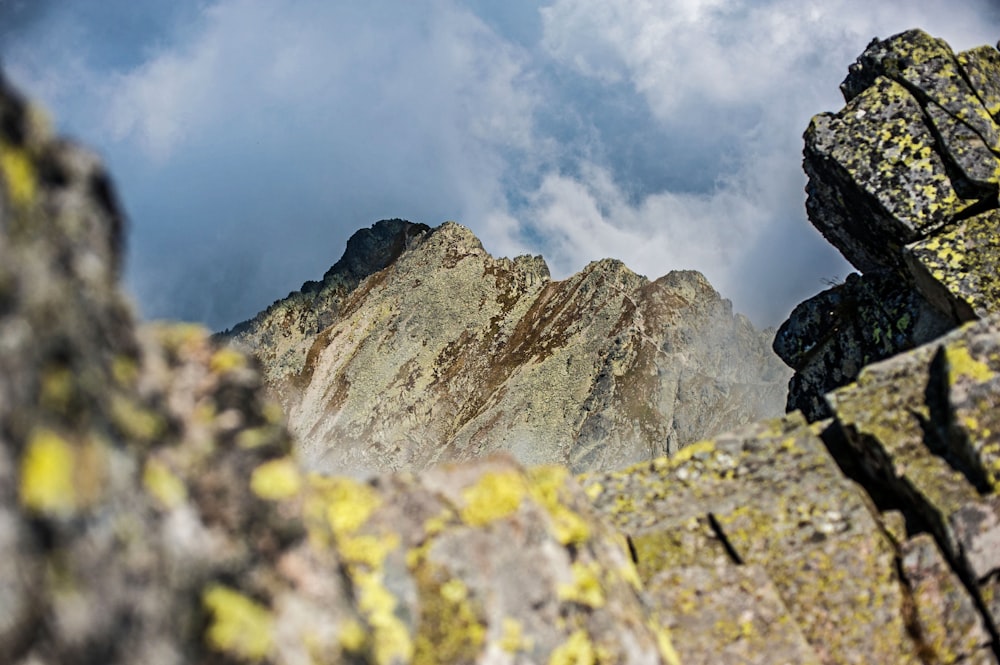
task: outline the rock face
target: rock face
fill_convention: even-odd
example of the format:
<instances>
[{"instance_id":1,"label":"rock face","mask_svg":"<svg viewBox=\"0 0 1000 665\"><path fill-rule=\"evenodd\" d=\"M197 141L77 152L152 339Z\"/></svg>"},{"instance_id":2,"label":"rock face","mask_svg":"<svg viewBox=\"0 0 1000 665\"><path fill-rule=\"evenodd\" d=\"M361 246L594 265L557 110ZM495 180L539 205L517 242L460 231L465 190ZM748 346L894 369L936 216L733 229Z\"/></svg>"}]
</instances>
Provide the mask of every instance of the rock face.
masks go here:
<instances>
[{"instance_id":1,"label":"rock face","mask_svg":"<svg viewBox=\"0 0 1000 665\"><path fill-rule=\"evenodd\" d=\"M575 471L615 468L675 451L704 436L780 412L788 373L769 349L770 333L757 331L695 271L673 272L652 283L613 260L596 261L566 281L551 281L542 257L492 258L469 230L452 222L433 229L391 219L359 232L349 242L347 252L316 287L313 283L225 334L261 359L269 383L286 410L304 462L315 470L361 474L375 470L421 469L438 462L472 459L505 450L525 464L559 463Z\"/></svg>"},{"instance_id":2,"label":"rock face","mask_svg":"<svg viewBox=\"0 0 1000 665\"><path fill-rule=\"evenodd\" d=\"M1000 301L997 193L1000 180L1000 70L997 50L986 46L955 54L946 43L916 29L882 41L874 40L856 62L841 87L847 104L840 112L816 115L805 134L804 167L809 178L807 208L811 222L863 274L800 305L779 331L773 348L797 372L789 387L788 410L801 409L811 420L828 416L823 394L854 379L863 366L928 341L955 325L997 311Z\"/></svg>"},{"instance_id":3,"label":"rock face","mask_svg":"<svg viewBox=\"0 0 1000 665\"><path fill-rule=\"evenodd\" d=\"M565 466L524 467L506 455L361 480L311 473L298 456L256 361L189 325L137 326L117 284L123 222L107 177L89 153L51 137L38 115L0 81L0 662L15 665L237 663L528 663L571 664L812 663L997 664L1000 645L1000 315L986 286L996 273L962 272L987 265L990 211L946 221L927 244L963 237L964 249L928 272L954 305L945 312L928 296L920 306L957 317L965 302L974 319L922 345L858 369L857 376L823 398L830 417L811 423L800 413L756 423L628 468L573 476ZM814 300L835 307L845 292L890 312L919 301L870 270ZM978 48L979 65L964 64L969 82L995 82L980 93L987 109L999 110L1000 54ZM845 306L835 318L824 305L797 319L806 332L832 320L846 333L871 330ZM382 260L390 270L408 255L364 251L355 266L356 290L380 286L364 273ZM908 76L935 90L950 70L930 58ZM920 32L870 45L871 57L928 39ZM853 180L816 180L834 202L850 200ZM920 239L908 243L895 272L917 264ZM811 343L803 332L802 347L783 337L786 351L809 356ZM388 235L416 241L404 223L393 222ZM583 276L573 298L601 292ZM418 243L464 234L458 227L427 235ZM917 343L916 323L890 329ZM328 294L340 312L350 314L350 298ZM871 153L875 172L893 152ZM510 272L533 274L528 258ZM893 72L912 66L899 57ZM302 299L325 291L317 284Z\"/></svg>"}]
</instances>

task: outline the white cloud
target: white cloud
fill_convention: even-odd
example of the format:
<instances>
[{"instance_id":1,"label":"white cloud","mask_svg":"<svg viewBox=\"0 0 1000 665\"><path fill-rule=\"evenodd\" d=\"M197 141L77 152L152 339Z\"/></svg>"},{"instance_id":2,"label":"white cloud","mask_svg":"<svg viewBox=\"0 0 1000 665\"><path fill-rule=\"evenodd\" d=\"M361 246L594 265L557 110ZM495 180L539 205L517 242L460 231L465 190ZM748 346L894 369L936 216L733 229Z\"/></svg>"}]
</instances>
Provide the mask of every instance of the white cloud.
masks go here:
<instances>
[{"instance_id":1,"label":"white cloud","mask_svg":"<svg viewBox=\"0 0 1000 665\"><path fill-rule=\"evenodd\" d=\"M899 3L873 3L867 0L623 0L612 3L596 0L557 0L542 10L545 29L544 44L553 56L583 74L609 80L626 79L642 94L660 121L669 122L674 114L693 113L706 104L740 107L761 104L781 105L792 95L809 103L817 92L817 74L843 71L871 38L921 26L961 48L995 41L997 24L982 20L988 4L969 3L962 7L934 0Z\"/></svg>"},{"instance_id":2,"label":"white cloud","mask_svg":"<svg viewBox=\"0 0 1000 665\"><path fill-rule=\"evenodd\" d=\"M534 109L539 100L524 51L495 34L484 22L452 0L381 1L360 5L309 0L278 4L256 0L218 0L163 39L132 66L112 72L85 71L78 79L92 82L69 95L74 118L119 162L132 167L118 179L135 202L132 271L141 299L154 303L151 313L170 314L179 301L204 301L181 314L225 325L321 273L336 259L349 233L384 216L403 216L436 224L448 218L477 219L505 206L504 176L512 163L529 163L546 142L534 139ZM68 80L55 81L65 100ZM86 53L86 42L75 39L76 52ZM181 267L173 248L186 252Z\"/></svg>"},{"instance_id":3,"label":"white cloud","mask_svg":"<svg viewBox=\"0 0 1000 665\"><path fill-rule=\"evenodd\" d=\"M699 269L724 294L731 295L744 277L729 268L738 264L745 249L757 239L757 230L763 228L771 213L754 197L739 189L739 183L721 183L715 191L703 193L658 192L644 197L637 204L628 200L621 185L606 168L589 163L583 165L580 176L548 174L533 194L523 216L548 249L546 257L555 277L565 277L590 261L606 257L623 258L629 267L654 279L671 269ZM508 250L518 248L516 237L525 230L506 217L488 229L491 242Z\"/></svg>"},{"instance_id":4,"label":"white cloud","mask_svg":"<svg viewBox=\"0 0 1000 665\"><path fill-rule=\"evenodd\" d=\"M440 144L460 163L497 147L523 149L531 145L532 94L520 83L525 63L517 51L495 35L477 18L451 2L421 2L398 13L384 12L375 17L355 15L350 9L312 0L278 6L258 0L222 0L206 10L203 22L193 33L118 79L113 86L108 128L114 140L137 140L150 156L163 160L187 144L212 140L211 132L236 126L267 131L273 120L309 122L296 129L303 145L319 139L324 132L341 134L386 132L384 140L405 133L407 139ZM469 163L456 168L456 172L468 172Z\"/></svg>"},{"instance_id":5,"label":"white cloud","mask_svg":"<svg viewBox=\"0 0 1000 665\"><path fill-rule=\"evenodd\" d=\"M620 0L557 0L542 10L545 48L556 61L609 90L624 83L646 104L661 133L690 136L686 154L665 154L663 159L701 164L707 157L697 155L700 144L706 153L720 145L727 146L714 187L695 193L670 185L638 194L609 170L612 165L586 166L579 175L551 174L543 179L514 234L544 237L556 274L572 272L588 261L608 254L653 277L676 267L703 270L715 287L760 323L777 324L798 300L823 289L822 279L850 270L805 223L800 162L801 134L812 114L842 105L837 86L850 64L874 35L883 37L918 25L962 48L993 41L1000 24L984 20L987 7L926 1L891 5L857 0L824 1ZM513 246L511 239L500 239L498 245Z\"/></svg>"}]
</instances>

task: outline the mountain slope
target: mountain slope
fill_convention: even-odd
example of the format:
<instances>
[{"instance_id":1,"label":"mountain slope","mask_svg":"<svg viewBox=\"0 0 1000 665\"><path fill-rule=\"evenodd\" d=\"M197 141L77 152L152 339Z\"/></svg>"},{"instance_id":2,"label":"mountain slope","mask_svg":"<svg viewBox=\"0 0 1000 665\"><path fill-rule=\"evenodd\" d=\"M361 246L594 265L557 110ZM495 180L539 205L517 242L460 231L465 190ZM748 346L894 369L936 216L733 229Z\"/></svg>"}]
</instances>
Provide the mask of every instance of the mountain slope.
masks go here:
<instances>
[{"instance_id":1,"label":"mountain slope","mask_svg":"<svg viewBox=\"0 0 1000 665\"><path fill-rule=\"evenodd\" d=\"M270 385L286 409L306 464L319 470L360 473L376 470L423 468L438 461L471 459L498 450L511 451L522 463L563 463L575 471L616 468L673 451L695 440L781 411L788 373L769 349L770 335L757 331L695 271L672 272L653 283L614 260L597 261L565 281L552 281L542 257L493 258L469 230L452 222L433 230L392 219L358 233L399 251L375 252L393 260L354 270L371 275L352 290L336 265L326 276L319 297L304 289L226 334L262 359Z\"/></svg>"}]
</instances>

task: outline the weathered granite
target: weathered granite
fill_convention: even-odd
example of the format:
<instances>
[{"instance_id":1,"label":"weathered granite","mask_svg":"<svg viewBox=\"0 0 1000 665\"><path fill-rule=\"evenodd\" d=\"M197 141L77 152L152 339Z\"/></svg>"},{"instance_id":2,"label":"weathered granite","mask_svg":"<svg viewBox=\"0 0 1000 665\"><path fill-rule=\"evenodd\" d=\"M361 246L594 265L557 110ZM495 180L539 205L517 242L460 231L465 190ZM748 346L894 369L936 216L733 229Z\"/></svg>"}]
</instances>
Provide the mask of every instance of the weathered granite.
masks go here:
<instances>
[{"instance_id":1,"label":"weathered granite","mask_svg":"<svg viewBox=\"0 0 1000 665\"><path fill-rule=\"evenodd\" d=\"M764 574L780 600L775 609L758 608L751 595L741 604L690 596L691 614L684 614L684 599L679 597L682 616L695 616L713 606L721 623L716 630L687 636L677 643L681 660L709 652L721 657L717 662L742 662L737 654L744 640L754 639L766 645L771 662L919 662L919 645L907 629L910 618L902 611L910 592L897 575L894 545L884 534L862 490L844 476L817 434L795 416L690 446L674 457L615 473L586 476L584 483L597 508L632 539L641 577L698 566L722 592L732 583L726 581L747 567L760 569L743 575ZM767 622L763 634L754 634L757 611L777 611L779 619ZM725 653L732 653L732 661L720 660ZM774 651L782 643L789 652ZM799 630L809 649L795 635Z\"/></svg>"},{"instance_id":2,"label":"weathered granite","mask_svg":"<svg viewBox=\"0 0 1000 665\"><path fill-rule=\"evenodd\" d=\"M996 394L996 374L1000 367L1000 319L995 317L968 325L926 346L865 368L856 382L827 395L838 426L863 469L868 482L878 483L932 533L955 570L986 610L988 624L994 635L1000 623L1000 614L994 600L1000 571L1000 505L995 476L997 468L996 446L984 432L967 430L981 426L972 412L992 411ZM989 390L989 407L969 395L982 395Z\"/></svg>"}]
</instances>

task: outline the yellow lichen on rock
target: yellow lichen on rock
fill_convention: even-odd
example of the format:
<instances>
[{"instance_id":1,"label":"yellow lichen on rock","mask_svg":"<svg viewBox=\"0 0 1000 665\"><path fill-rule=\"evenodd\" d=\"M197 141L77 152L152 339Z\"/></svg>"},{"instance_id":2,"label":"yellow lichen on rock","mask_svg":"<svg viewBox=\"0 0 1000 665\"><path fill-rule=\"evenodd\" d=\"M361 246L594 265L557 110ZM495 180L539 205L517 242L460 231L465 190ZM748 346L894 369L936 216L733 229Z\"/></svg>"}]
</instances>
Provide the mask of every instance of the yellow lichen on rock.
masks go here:
<instances>
[{"instance_id":1,"label":"yellow lichen on rock","mask_svg":"<svg viewBox=\"0 0 1000 665\"><path fill-rule=\"evenodd\" d=\"M596 652L588 634L584 630L579 630L570 635L566 642L553 650L548 661L550 665L597 665L598 661Z\"/></svg>"},{"instance_id":2,"label":"yellow lichen on rock","mask_svg":"<svg viewBox=\"0 0 1000 665\"><path fill-rule=\"evenodd\" d=\"M368 642L368 634L360 623L355 620L349 620L342 625L339 635L339 643L342 649L349 653L359 653L364 650Z\"/></svg>"},{"instance_id":3,"label":"yellow lichen on rock","mask_svg":"<svg viewBox=\"0 0 1000 665\"><path fill-rule=\"evenodd\" d=\"M560 600L578 603L596 609L604 606L606 599L604 591L604 584L601 578L601 568L595 561L588 564L577 561L572 564L573 583L561 585L558 589L558 593Z\"/></svg>"},{"instance_id":4,"label":"yellow lichen on rock","mask_svg":"<svg viewBox=\"0 0 1000 665\"><path fill-rule=\"evenodd\" d=\"M35 199L37 188L37 178L34 166L28 154L23 150L7 144L0 141L0 170L6 183L8 194L15 205L23 207L31 204Z\"/></svg>"},{"instance_id":5,"label":"yellow lichen on rock","mask_svg":"<svg viewBox=\"0 0 1000 665\"><path fill-rule=\"evenodd\" d=\"M35 432L27 444L21 463L20 494L21 504L31 510L42 513L67 513L73 511L76 506L73 473L75 463L72 445L52 430L43 429Z\"/></svg>"},{"instance_id":6,"label":"yellow lichen on rock","mask_svg":"<svg viewBox=\"0 0 1000 665\"><path fill-rule=\"evenodd\" d=\"M103 494L107 462L107 452L104 443L93 437L88 438L76 445L52 430L43 428L35 431L30 436L21 461L19 489L19 498L22 505L31 511L52 516L66 516L93 504Z\"/></svg>"},{"instance_id":7,"label":"yellow lichen on rock","mask_svg":"<svg viewBox=\"0 0 1000 665\"><path fill-rule=\"evenodd\" d=\"M212 372L223 373L243 368L247 366L247 357L242 353L228 347L223 347L215 352L212 356L209 365Z\"/></svg>"},{"instance_id":8,"label":"yellow lichen on rock","mask_svg":"<svg viewBox=\"0 0 1000 665\"><path fill-rule=\"evenodd\" d=\"M462 495L464 503L460 511L460 518L469 526L482 526L503 518L517 511L528 492L526 480L519 470L484 473L477 483L463 490Z\"/></svg>"},{"instance_id":9,"label":"yellow lichen on rock","mask_svg":"<svg viewBox=\"0 0 1000 665\"><path fill-rule=\"evenodd\" d=\"M527 651L533 648L534 642L531 638L525 636L523 624L516 619L509 617L504 617L502 621L502 634L500 640L500 647L507 653L514 654L520 651Z\"/></svg>"},{"instance_id":10,"label":"yellow lichen on rock","mask_svg":"<svg viewBox=\"0 0 1000 665\"><path fill-rule=\"evenodd\" d=\"M125 436L138 441L151 441L162 434L166 425L162 417L153 411L139 404L133 398L117 393L111 396L110 401L111 415L115 424Z\"/></svg>"},{"instance_id":11,"label":"yellow lichen on rock","mask_svg":"<svg viewBox=\"0 0 1000 665\"><path fill-rule=\"evenodd\" d=\"M531 497L545 508L552 520L556 538L561 544L566 545L581 543L590 537L590 529L586 520L569 507L560 493L570 478L569 472L565 467L545 466L528 470Z\"/></svg>"},{"instance_id":12,"label":"yellow lichen on rock","mask_svg":"<svg viewBox=\"0 0 1000 665\"><path fill-rule=\"evenodd\" d=\"M978 382L987 382L995 375L984 362L975 359L971 356L967 347L958 344L946 346L944 350L948 369L949 384L954 384L963 377Z\"/></svg>"},{"instance_id":13,"label":"yellow lichen on rock","mask_svg":"<svg viewBox=\"0 0 1000 665\"><path fill-rule=\"evenodd\" d=\"M290 457L284 457L279 459L266 462L258 466L251 474L251 489L259 497L268 500L281 500L297 495L302 486L302 478L300 470L295 460Z\"/></svg>"},{"instance_id":14,"label":"yellow lichen on rock","mask_svg":"<svg viewBox=\"0 0 1000 665\"><path fill-rule=\"evenodd\" d=\"M387 665L410 662L413 657L414 645L407 627L396 614L398 603L397 599L384 585L383 575L380 571L354 570L352 577L358 593L358 608L366 619L372 630L372 645L374 661L377 665Z\"/></svg>"},{"instance_id":15,"label":"yellow lichen on rock","mask_svg":"<svg viewBox=\"0 0 1000 665\"><path fill-rule=\"evenodd\" d=\"M187 488L183 481L163 462L155 458L151 458L146 463L143 475L143 485L147 492L155 498L165 509L172 509L183 503L187 498Z\"/></svg>"},{"instance_id":16,"label":"yellow lichen on rock","mask_svg":"<svg viewBox=\"0 0 1000 665\"><path fill-rule=\"evenodd\" d=\"M267 656L273 646L273 619L268 609L237 591L221 585L213 585L204 592L202 599L204 607L211 613L212 618L205 635L207 643L211 648L237 658L251 662L261 661Z\"/></svg>"},{"instance_id":17,"label":"yellow lichen on rock","mask_svg":"<svg viewBox=\"0 0 1000 665\"><path fill-rule=\"evenodd\" d=\"M335 536L342 537L352 534L361 527L381 504L381 498L370 486L348 478L320 478L313 475L311 486L316 489L324 507L327 523Z\"/></svg>"},{"instance_id":18,"label":"yellow lichen on rock","mask_svg":"<svg viewBox=\"0 0 1000 665\"><path fill-rule=\"evenodd\" d=\"M437 663L457 663L474 661L486 639L486 628L466 585L462 580L456 578L448 579L438 575L432 565L425 563L414 572L420 592L420 614L413 660L414 665L433 665Z\"/></svg>"}]
</instances>

